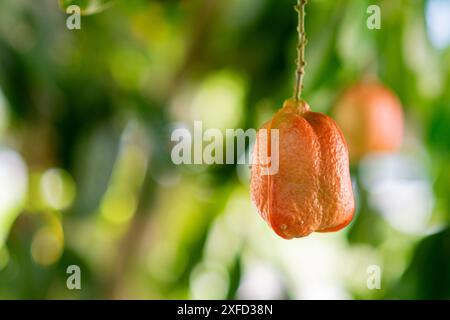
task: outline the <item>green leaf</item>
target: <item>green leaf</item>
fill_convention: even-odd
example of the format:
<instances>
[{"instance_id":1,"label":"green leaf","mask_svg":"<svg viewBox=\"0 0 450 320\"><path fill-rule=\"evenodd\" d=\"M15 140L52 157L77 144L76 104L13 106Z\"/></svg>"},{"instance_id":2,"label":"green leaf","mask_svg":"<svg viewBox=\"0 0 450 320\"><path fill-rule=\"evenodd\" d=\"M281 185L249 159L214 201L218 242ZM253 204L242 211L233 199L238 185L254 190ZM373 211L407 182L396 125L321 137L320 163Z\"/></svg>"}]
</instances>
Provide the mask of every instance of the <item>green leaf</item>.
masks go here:
<instances>
[{"instance_id":1,"label":"green leaf","mask_svg":"<svg viewBox=\"0 0 450 320\"><path fill-rule=\"evenodd\" d=\"M98 13L110 7L116 0L59 0L59 5L65 12L70 6L74 5L79 7L82 15L89 15Z\"/></svg>"}]
</instances>

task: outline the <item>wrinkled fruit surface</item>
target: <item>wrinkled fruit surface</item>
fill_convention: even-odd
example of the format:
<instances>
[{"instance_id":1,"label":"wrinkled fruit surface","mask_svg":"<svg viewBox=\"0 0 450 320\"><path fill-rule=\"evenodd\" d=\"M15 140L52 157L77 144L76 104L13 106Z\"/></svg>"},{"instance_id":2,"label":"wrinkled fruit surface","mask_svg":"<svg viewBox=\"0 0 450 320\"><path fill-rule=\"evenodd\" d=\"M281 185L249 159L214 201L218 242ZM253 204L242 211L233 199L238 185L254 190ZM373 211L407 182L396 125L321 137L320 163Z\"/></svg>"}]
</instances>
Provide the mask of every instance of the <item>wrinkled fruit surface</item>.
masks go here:
<instances>
[{"instance_id":1,"label":"wrinkled fruit surface","mask_svg":"<svg viewBox=\"0 0 450 320\"><path fill-rule=\"evenodd\" d=\"M334 116L345 137L348 144L350 157L352 161L358 161L365 155L369 153L380 152L391 152L397 150L402 143L403 135L403 114L400 102L394 93L379 83L372 82L370 83L361 83L351 87L344 93L337 103L334 109Z\"/></svg>"},{"instance_id":2,"label":"wrinkled fruit surface","mask_svg":"<svg viewBox=\"0 0 450 320\"><path fill-rule=\"evenodd\" d=\"M263 129L279 129L279 166L278 173L271 175L265 175L263 163L267 163L266 155L271 155L271 135L263 135L259 129L253 153L253 161L251 179L251 189L252 199L261 215L278 235L287 239L306 236L315 231L320 232L327 232L336 231L346 226L352 220L354 209L354 201L349 168L348 151L343 135L335 122L329 117L321 113L311 112L306 102L302 101L288 100L269 122L265 123Z\"/></svg>"}]
</instances>

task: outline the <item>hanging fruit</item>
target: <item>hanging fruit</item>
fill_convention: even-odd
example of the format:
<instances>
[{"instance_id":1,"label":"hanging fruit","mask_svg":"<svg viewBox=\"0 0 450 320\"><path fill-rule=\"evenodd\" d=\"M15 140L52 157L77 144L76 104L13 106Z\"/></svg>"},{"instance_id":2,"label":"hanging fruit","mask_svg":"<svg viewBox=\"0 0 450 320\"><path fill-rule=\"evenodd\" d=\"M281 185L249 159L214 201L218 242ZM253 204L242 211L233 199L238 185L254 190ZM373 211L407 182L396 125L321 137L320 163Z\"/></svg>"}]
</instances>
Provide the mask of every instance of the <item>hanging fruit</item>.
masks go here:
<instances>
[{"instance_id":1,"label":"hanging fruit","mask_svg":"<svg viewBox=\"0 0 450 320\"><path fill-rule=\"evenodd\" d=\"M365 81L357 84L346 90L335 105L333 114L338 124L342 130L349 146L349 151L351 162L357 162L365 155L369 153L380 152L392 152L398 149L402 143L403 133L403 114L400 102L396 95L390 90L378 82L372 81Z\"/></svg>"},{"instance_id":2,"label":"hanging fruit","mask_svg":"<svg viewBox=\"0 0 450 320\"><path fill-rule=\"evenodd\" d=\"M354 209L354 202L349 167L348 151L344 137L334 120L324 114L312 112L308 104L301 98L305 61L305 49L306 41L304 20L306 0L300 0L296 8L299 15L299 40L295 91L294 98L287 100L279 111L258 132L253 153L253 163L251 175L251 191L252 199L260 214L278 235L286 239L306 236L313 232L328 232L340 230L352 220ZM272 161L278 161L277 172L268 173L267 164ZM271 133L275 129L278 134L278 141L274 141ZM273 159L273 155L278 155L278 159ZM279 148L275 153L273 148Z\"/></svg>"}]
</instances>

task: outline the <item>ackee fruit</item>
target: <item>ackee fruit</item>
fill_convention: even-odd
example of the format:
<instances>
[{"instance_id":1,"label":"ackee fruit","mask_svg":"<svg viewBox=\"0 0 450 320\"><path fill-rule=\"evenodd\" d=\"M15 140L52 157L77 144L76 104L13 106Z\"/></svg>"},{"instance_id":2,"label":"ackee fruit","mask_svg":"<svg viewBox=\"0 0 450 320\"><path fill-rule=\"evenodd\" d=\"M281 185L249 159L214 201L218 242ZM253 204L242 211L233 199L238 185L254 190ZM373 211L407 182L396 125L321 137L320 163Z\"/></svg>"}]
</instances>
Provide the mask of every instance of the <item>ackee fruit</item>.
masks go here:
<instances>
[{"instance_id":1,"label":"ackee fruit","mask_svg":"<svg viewBox=\"0 0 450 320\"><path fill-rule=\"evenodd\" d=\"M334 120L321 113L312 112L308 104L302 100L291 99L286 101L281 109L276 113L272 119L263 125L261 129L278 129L279 137L278 145L279 164L278 173L267 175L263 164L268 163L264 158L273 154L272 149L274 144L270 134L265 134L259 129L253 153L253 162L251 176L251 191L252 199L260 214L277 234L286 239L302 237L306 236L313 232L328 232L340 230L351 222L354 211L354 201L349 168L349 162L347 146L343 135Z\"/></svg>"},{"instance_id":2,"label":"ackee fruit","mask_svg":"<svg viewBox=\"0 0 450 320\"><path fill-rule=\"evenodd\" d=\"M351 162L357 162L365 155L369 153L382 152L392 152L398 149L402 142L403 134L403 114L401 105L399 100L393 92L384 86L376 82L362 82L347 89L335 105L333 114L335 119L342 131L348 144Z\"/></svg>"}]
</instances>

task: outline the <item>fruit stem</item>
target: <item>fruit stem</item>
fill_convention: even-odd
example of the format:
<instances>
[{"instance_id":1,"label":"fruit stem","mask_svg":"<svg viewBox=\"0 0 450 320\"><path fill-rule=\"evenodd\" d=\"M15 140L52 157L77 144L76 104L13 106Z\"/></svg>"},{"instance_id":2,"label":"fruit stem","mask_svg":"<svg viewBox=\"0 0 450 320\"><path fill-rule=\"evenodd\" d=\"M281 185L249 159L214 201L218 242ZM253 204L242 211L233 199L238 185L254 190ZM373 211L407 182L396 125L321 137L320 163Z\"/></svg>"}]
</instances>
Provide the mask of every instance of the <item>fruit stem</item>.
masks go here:
<instances>
[{"instance_id":1,"label":"fruit stem","mask_svg":"<svg viewBox=\"0 0 450 320\"><path fill-rule=\"evenodd\" d=\"M306 63L305 58L305 49L307 42L306 34L305 29L305 5L307 4L307 0L298 0L297 5L293 6L298 13L298 24L297 29L298 35L297 56L296 63L297 67L296 72L296 83L294 93L294 100L300 100L303 87L303 81L305 70Z\"/></svg>"}]
</instances>

